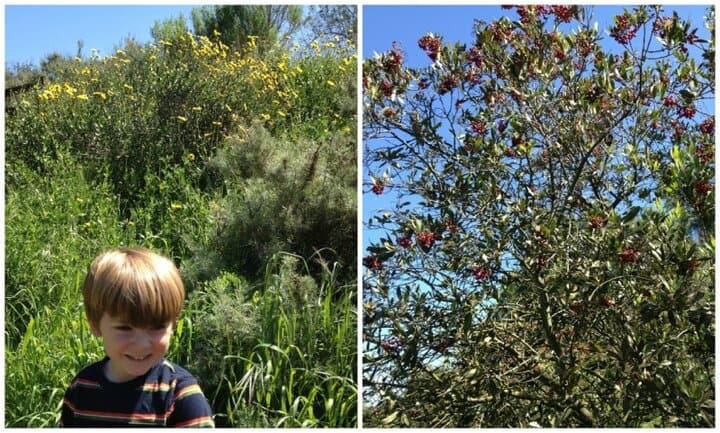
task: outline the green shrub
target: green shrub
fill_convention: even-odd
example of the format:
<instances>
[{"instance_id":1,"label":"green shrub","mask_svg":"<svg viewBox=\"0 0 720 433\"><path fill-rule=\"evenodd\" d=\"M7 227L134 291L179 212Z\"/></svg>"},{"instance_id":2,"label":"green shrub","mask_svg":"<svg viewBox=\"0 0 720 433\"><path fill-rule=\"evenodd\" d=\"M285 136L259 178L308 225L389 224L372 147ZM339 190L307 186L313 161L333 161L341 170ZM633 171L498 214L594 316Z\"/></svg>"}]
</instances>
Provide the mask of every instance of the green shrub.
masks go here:
<instances>
[{"instance_id":1,"label":"green shrub","mask_svg":"<svg viewBox=\"0 0 720 433\"><path fill-rule=\"evenodd\" d=\"M354 261L356 246L355 180L353 171L348 169L353 149L348 138L338 135L327 141L276 139L261 125L255 124L245 134L231 137L211 162L225 182L225 193L212 204L214 220L206 245L199 245L194 255L195 259L188 267L196 279L213 278L213 270L225 269L238 274L254 278L261 277L268 260L280 251L291 251L304 257L316 256L319 260L329 263L339 261L343 268L343 278L348 281L354 278ZM321 273L321 266L315 265L313 272ZM337 162L344 157L346 164Z\"/></svg>"}]
</instances>

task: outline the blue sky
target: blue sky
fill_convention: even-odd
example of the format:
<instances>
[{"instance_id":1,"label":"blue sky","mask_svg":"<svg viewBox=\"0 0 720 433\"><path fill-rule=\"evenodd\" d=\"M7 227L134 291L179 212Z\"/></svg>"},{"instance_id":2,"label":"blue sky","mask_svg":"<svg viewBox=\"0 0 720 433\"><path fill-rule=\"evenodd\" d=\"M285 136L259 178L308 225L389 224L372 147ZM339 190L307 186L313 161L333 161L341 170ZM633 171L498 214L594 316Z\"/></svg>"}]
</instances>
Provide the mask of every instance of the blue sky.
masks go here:
<instances>
[{"instance_id":1,"label":"blue sky","mask_svg":"<svg viewBox=\"0 0 720 433\"><path fill-rule=\"evenodd\" d=\"M10 66L20 63L32 63L36 65L49 54L57 52L63 55L75 56L77 52L77 41L82 40L84 44L83 54L88 57L92 48L96 48L101 56L113 54L114 47L122 45L123 40L130 36L139 42L147 42L151 40L150 30L155 22L184 15L191 28L190 11L198 5L175 6L171 5L156 6L144 5L122 6L109 6L79 5L75 6L55 5L4 5L5 17L5 65Z\"/></svg>"},{"instance_id":2,"label":"blue sky","mask_svg":"<svg viewBox=\"0 0 720 433\"><path fill-rule=\"evenodd\" d=\"M515 21L518 17L515 10L504 10L498 5L426 6L394 6L368 5L363 7L363 54L363 58L371 58L374 52L382 53L390 49L394 41L399 43L405 53L405 64L417 67L429 66L430 62L426 55L417 45L418 38L429 32L441 35L446 43L463 42L469 45L473 42L473 29L476 18L489 22L506 15ZM704 26L704 17L707 8L701 5L689 6L677 6L667 5L664 10L667 15L676 10L681 18L690 20L698 30L698 35L707 37L708 33ZM394 197L393 193L377 196L367 190L363 195L363 222L366 223L378 210L392 208L391 201ZM622 13L623 6L611 6L595 5L594 16L603 35L615 15ZM375 233L363 229L363 250L384 233ZM363 182L369 182L368 173L363 173Z\"/></svg>"}]
</instances>

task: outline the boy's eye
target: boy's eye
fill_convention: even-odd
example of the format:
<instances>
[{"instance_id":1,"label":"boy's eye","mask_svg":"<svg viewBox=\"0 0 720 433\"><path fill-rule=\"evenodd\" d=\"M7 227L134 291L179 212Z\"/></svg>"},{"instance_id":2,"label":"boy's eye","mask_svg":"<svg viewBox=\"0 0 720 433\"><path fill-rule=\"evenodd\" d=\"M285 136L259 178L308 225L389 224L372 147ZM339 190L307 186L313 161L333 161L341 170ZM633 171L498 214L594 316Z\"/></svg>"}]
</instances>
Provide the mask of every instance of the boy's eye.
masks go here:
<instances>
[{"instance_id":1,"label":"boy's eye","mask_svg":"<svg viewBox=\"0 0 720 433\"><path fill-rule=\"evenodd\" d=\"M166 329L168 325L166 324L157 324L152 327L152 330L159 331L165 330Z\"/></svg>"},{"instance_id":2,"label":"boy's eye","mask_svg":"<svg viewBox=\"0 0 720 433\"><path fill-rule=\"evenodd\" d=\"M119 325L114 327L116 328L114 329L121 331L130 331L131 329L131 327L126 325Z\"/></svg>"}]
</instances>

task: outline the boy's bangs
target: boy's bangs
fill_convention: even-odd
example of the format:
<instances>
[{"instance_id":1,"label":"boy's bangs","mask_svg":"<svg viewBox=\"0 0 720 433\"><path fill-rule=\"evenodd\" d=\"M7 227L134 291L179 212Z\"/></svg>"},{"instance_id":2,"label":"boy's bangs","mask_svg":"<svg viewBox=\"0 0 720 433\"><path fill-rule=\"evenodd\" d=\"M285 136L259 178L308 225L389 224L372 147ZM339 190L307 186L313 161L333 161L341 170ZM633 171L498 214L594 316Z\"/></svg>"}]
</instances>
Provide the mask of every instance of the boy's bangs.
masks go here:
<instances>
[{"instance_id":1,"label":"boy's bangs","mask_svg":"<svg viewBox=\"0 0 720 433\"><path fill-rule=\"evenodd\" d=\"M104 310L111 316L118 318L134 327L151 328L162 326L175 322L182 306L182 300L165 291L164 296L160 296L160 288L152 285L141 285L129 284L125 287L120 286L111 290L108 297L109 304Z\"/></svg>"}]
</instances>

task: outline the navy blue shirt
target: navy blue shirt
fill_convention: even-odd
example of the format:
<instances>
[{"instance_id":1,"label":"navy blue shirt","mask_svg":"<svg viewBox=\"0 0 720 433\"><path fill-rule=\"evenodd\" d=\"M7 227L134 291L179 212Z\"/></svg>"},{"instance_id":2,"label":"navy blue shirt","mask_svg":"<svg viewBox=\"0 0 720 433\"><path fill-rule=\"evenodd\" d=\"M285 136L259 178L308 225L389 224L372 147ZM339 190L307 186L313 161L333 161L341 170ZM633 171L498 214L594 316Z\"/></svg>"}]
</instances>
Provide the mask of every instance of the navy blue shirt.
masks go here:
<instances>
[{"instance_id":1,"label":"navy blue shirt","mask_svg":"<svg viewBox=\"0 0 720 433\"><path fill-rule=\"evenodd\" d=\"M164 359L159 362L144 375L123 383L115 383L108 380L103 373L103 366L108 361L108 357L85 368L74 378L65 394L62 409L61 425L67 427L121 427L125 426L170 427L214 427L211 409L196 380L188 371L179 366Z\"/></svg>"}]
</instances>

